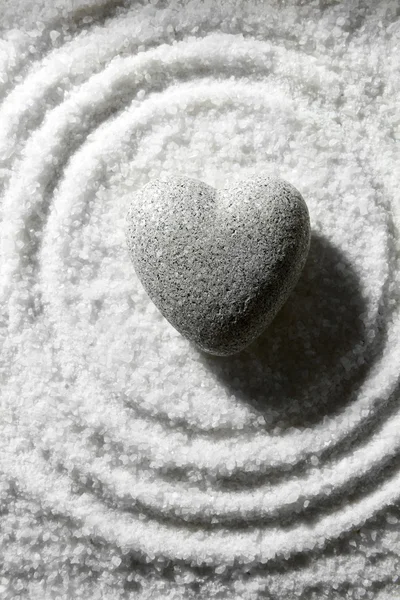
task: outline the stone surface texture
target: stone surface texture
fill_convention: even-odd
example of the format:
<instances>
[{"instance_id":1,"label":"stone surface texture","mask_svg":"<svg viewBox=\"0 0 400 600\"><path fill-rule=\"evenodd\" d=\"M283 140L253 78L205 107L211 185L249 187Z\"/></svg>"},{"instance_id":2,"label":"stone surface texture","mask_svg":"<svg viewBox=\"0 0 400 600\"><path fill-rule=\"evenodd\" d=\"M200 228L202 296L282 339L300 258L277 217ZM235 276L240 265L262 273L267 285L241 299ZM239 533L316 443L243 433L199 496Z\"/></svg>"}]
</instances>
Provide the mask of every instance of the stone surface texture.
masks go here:
<instances>
[{"instance_id":1,"label":"stone surface texture","mask_svg":"<svg viewBox=\"0 0 400 600\"><path fill-rule=\"evenodd\" d=\"M136 272L150 298L169 322L182 334L202 350L215 355L229 355L240 351L250 344L271 322L288 297L298 280L306 260L310 242L310 223L307 205L299 192L287 181L267 176L261 176L234 182L218 190L201 181L181 176L166 176L149 182L134 195L127 216L126 238L129 252Z\"/></svg>"}]
</instances>

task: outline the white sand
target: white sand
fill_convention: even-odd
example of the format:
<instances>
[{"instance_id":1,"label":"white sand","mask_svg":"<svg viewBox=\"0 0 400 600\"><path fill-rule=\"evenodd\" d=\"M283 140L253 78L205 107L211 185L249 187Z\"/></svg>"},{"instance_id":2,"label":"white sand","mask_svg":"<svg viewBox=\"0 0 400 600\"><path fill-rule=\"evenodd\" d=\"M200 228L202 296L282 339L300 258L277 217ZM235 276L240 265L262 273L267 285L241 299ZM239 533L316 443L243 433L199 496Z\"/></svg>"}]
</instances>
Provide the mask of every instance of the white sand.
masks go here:
<instances>
[{"instance_id":1,"label":"white sand","mask_svg":"<svg viewBox=\"0 0 400 600\"><path fill-rule=\"evenodd\" d=\"M399 262L400 12L398 2L168 1L134 3L96 0L0 1L0 232L1 415L0 422L0 599L273 599L386 599L400 597L400 367ZM134 273L125 244L124 223L131 194L151 178L177 172L219 187L231 180L263 173L285 178L301 191L310 208L313 236L309 260L295 292L268 331L243 354L230 358L207 357L196 350L164 320L148 299Z\"/></svg>"}]
</instances>

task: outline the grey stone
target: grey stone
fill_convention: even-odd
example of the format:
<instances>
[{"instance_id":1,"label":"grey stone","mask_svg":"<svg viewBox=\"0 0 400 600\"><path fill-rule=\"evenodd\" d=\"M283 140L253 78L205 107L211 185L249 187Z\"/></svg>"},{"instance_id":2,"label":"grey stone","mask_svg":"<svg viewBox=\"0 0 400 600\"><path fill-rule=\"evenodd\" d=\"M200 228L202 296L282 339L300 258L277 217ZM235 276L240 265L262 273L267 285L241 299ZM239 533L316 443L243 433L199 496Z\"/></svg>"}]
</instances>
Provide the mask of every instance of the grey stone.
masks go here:
<instances>
[{"instance_id":1,"label":"grey stone","mask_svg":"<svg viewBox=\"0 0 400 600\"><path fill-rule=\"evenodd\" d=\"M229 355L241 351L265 329L285 302L299 278L308 253L310 241L310 225L308 209L300 193L286 181L266 176L260 176L235 182L218 191L204 182L181 176L169 176L148 183L136 193L129 208L127 218L126 241L135 270L147 293L166 319L183 335L204 351L217 355Z\"/></svg>"}]
</instances>

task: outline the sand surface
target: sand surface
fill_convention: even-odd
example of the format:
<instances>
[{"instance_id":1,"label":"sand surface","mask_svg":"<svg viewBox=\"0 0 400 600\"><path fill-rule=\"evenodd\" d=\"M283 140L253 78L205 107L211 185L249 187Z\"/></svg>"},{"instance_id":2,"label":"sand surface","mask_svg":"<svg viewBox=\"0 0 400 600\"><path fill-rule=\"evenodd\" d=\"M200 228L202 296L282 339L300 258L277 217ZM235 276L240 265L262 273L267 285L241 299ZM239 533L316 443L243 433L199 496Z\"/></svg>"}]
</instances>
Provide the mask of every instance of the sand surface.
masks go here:
<instances>
[{"instance_id":1,"label":"sand surface","mask_svg":"<svg viewBox=\"0 0 400 600\"><path fill-rule=\"evenodd\" d=\"M127 2L91 0L0 0L0 581L0 597L5 600L241 599L251 600L396 599L400 598L400 365L399 262L400 12L398 2L189 1ZM231 358L211 357L196 350L170 326L147 297L134 272L126 247L124 227L127 208L136 190L152 178L175 172L221 187L228 182L261 173L284 178L298 188L309 206L313 236L308 261L297 287L269 329L244 352Z\"/></svg>"}]
</instances>

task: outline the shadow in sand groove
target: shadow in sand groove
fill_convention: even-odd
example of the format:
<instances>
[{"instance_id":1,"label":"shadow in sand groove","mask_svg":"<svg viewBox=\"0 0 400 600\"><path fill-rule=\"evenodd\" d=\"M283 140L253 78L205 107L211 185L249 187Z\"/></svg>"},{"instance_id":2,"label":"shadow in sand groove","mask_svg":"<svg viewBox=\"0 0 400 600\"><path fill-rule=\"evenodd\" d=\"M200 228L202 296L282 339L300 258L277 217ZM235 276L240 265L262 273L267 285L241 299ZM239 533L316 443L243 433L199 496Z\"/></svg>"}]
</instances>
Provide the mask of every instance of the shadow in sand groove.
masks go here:
<instances>
[{"instance_id":1,"label":"shadow in sand groove","mask_svg":"<svg viewBox=\"0 0 400 600\"><path fill-rule=\"evenodd\" d=\"M351 401L353 385L361 380L369 362L370 348L366 345L363 317L367 307L362 295L360 281L352 266L342 252L321 235L313 233L308 258L299 282L284 306L264 333L244 351L229 357L220 357L201 353L202 359L237 399L250 405L252 409L265 417L267 429L295 427L300 428L314 424L327 415L335 413Z\"/></svg>"}]
</instances>

